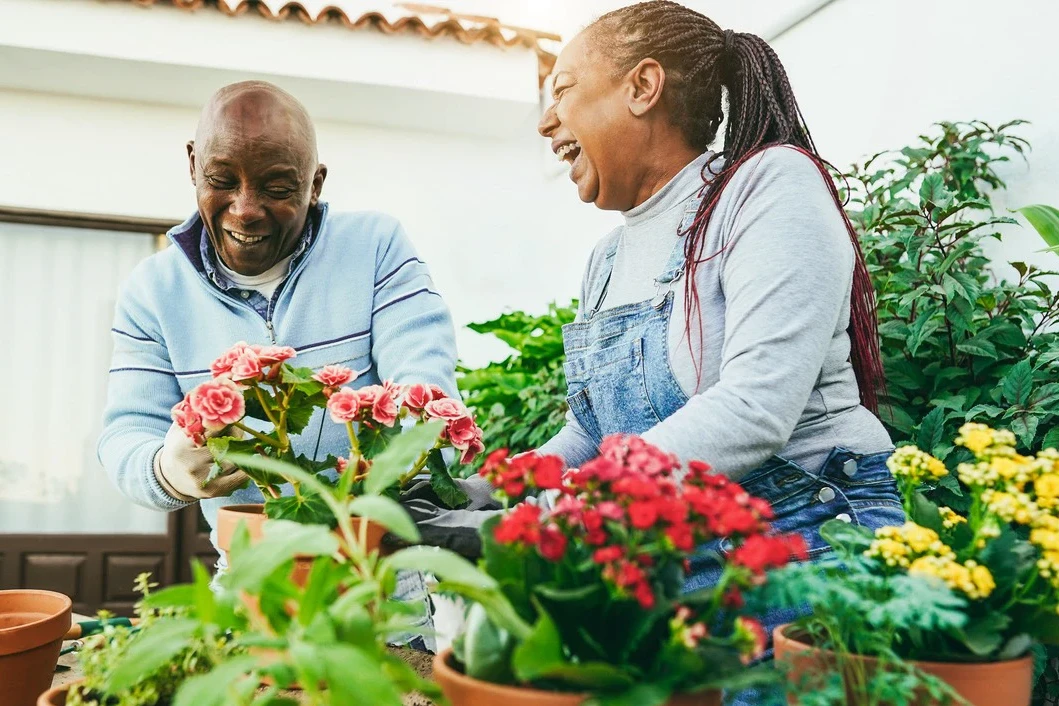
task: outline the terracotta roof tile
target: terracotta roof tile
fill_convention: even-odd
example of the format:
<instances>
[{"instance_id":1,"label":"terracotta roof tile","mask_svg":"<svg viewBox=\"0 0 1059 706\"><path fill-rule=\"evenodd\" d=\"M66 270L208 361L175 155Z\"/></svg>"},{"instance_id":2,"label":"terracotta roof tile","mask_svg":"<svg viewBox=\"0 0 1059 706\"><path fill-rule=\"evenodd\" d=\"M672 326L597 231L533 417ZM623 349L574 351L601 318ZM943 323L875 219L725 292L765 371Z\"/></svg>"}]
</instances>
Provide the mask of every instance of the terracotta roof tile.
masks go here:
<instances>
[{"instance_id":1,"label":"terracotta roof tile","mask_svg":"<svg viewBox=\"0 0 1059 706\"><path fill-rule=\"evenodd\" d=\"M412 2L391 4L382 0L131 0L139 5L170 4L178 8L193 11L204 7L215 8L231 16L241 15L252 9L268 19L284 20L294 16L311 25L335 20L351 29L373 28L386 34L413 33L429 39L444 36L453 37L465 44L487 43L506 48L520 46L533 50L539 58L539 77L542 84L554 65L556 57L553 48L562 38L557 34L504 24L497 18L456 13L446 8Z\"/></svg>"}]
</instances>

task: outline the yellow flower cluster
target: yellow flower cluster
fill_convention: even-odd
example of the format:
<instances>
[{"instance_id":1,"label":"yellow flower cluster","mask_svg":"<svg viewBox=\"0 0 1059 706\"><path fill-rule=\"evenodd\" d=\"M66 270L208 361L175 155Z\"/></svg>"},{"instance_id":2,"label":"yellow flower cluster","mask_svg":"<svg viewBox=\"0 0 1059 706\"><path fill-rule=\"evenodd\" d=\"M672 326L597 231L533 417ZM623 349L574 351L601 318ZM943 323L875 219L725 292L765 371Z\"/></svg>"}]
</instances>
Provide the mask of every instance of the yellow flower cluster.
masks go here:
<instances>
[{"instance_id":1,"label":"yellow flower cluster","mask_svg":"<svg viewBox=\"0 0 1059 706\"><path fill-rule=\"evenodd\" d=\"M914 446L907 445L897 448L887 461L887 466L895 478L903 479L916 486L925 480L935 480L948 475L948 471L942 462L931 455L920 450Z\"/></svg>"},{"instance_id":2,"label":"yellow flower cluster","mask_svg":"<svg viewBox=\"0 0 1059 706\"><path fill-rule=\"evenodd\" d=\"M1012 489L1012 493L989 489L982 491L981 499L988 511L1007 522L1013 522L1023 525L1030 525L1035 523L1041 512L1037 505L1028 494Z\"/></svg>"},{"instance_id":3,"label":"yellow flower cluster","mask_svg":"<svg viewBox=\"0 0 1059 706\"><path fill-rule=\"evenodd\" d=\"M986 425L978 423L965 423L959 430L959 435L955 440L957 444L969 449L977 457L981 458L996 453L1003 454L1009 450L1013 453L1013 448L1016 442L1014 434L1008 430L994 430Z\"/></svg>"},{"instance_id":4,"label":"yellow flower cluster","mask_svg":"<svg viewBox=\"0 0 1059 706\"><path fill-rule=\"evenodd\" d=\"M954 559L955 556L951 548L946 545L934 531L910 521L899 527L893 526L879 528L875 533L875 538L864 555L870 558L878 558L891 567L907 568L917 559L926 556Z\"/></svg>"},{"instance_id":5,"label":"yellow flower cluster","mask_svg":"<svg viewBox=\"0 0 1059 706\"><path fill-rule=\"evenodd\" d=\"M973 600L983 599L989 596L995 588L995 581L989 569L970 559L962 564L951 557L937 556L924 556L915 560L908 569L908 573L935 577L941 580L951 588L962 592Z\"/></svg>"},{"instance_id":6,"label":"yellow flower cluster","mask_svg":"<svg viewBox=\"0 0 1059 706\"><path fill-rule=\"evenodd\" d=\"M942 519L943 526L947 529L953 529L959 524L968 522L965 518L947 506L942 506L937 509L939 509L939 513Z\"/></svg>"},{"instance_id":7,"label":"yellow flower cluster","mask_svg":"<svg viewBox=\"0 0 1059 706\"><path fill-rule=\"evenodd\" d=\"M1059 588L1059 519L1050 516L1038 528L1031 530L1030 541L1041 550L1041 556L1038 560L1037 565L1041 577L1049 580L1053 587Z\"/></svg>"}]
</instances>

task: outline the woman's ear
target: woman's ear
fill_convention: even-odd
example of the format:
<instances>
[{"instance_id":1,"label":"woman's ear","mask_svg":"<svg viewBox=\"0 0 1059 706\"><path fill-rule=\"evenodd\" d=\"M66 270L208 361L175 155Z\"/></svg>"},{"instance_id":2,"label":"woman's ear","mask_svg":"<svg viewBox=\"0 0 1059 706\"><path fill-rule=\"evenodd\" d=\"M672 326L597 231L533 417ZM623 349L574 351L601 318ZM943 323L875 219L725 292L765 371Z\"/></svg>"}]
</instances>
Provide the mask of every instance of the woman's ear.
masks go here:
<instances>
[{"instance_id":1,"label":"woman's ear","mask_svg":"<svg viewBox=\"0 0 1059 706\"><path fill-rule=\"evenodd\" d=\"M630 112L637 117L642 117L655 107L661 98L665 81L665 71L657 60L650 58L645 58L627 74L626 80L629 88L627 101Z\"/></svg>"}]
</instances>

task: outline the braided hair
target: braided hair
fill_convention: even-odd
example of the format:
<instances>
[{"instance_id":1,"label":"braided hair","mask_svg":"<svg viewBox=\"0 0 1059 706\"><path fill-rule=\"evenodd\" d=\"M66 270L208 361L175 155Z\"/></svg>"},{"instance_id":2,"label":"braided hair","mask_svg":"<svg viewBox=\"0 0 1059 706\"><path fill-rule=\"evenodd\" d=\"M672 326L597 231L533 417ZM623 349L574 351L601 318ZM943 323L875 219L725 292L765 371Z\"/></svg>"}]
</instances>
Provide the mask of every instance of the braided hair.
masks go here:
<instances>
[{"instance_id":1,"label":"braided hair","mask_svg":"<svg viewBox=\"0 0 1059 706\"><path fill-rule=\"evenodd\" d=\"M674 122L692 148L704 153L714 141L725 116L722 88L727 89L728 112L723 148L702 170L705 193L685 243L685 275L693 283L698 266L720 253L704 255L706 229L723 190L743 163L770 146L789 145L809 157L819 169L842 216L855 251L850 320L851 359L863 404L877 413L877 388L884 383L873 290L859 242L825 162L818 153L792 91L787 75L774 50L759 36L722 29L708 17L671 0L652 0L606 13L588 28L590 42L613 61L616 76L623 76L645 58L653 58L665 69L666 83L662 99ZM691 342L692 316L701 321L701 309L696 287L685 288L685 324L699 376L702 368ZM712 162L723 157L721 168L715 172ZM697 326L699 342L701 348L701 326Z\"/></svg>"}]
</instances>

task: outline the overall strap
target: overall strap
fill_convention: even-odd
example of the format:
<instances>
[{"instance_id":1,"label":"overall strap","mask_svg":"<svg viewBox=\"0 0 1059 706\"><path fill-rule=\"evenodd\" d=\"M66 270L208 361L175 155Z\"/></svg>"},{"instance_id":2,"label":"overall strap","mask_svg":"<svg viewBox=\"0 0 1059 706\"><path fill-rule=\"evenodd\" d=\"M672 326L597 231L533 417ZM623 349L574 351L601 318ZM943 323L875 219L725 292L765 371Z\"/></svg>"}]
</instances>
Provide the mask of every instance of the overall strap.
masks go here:
<instances>
[{"instance_id":1,"label":"overall strap","mask_svg":"<svg viewBox=\"0 0 1059 706\"><path fill-rule=\"evenodd\" d=\"M585 310L586 319L591 319L598 311L607 293L613 270L614 261L620 238L616 238L608 247L601 265L601 269L593 281L593 289L589 293L589 299L592 303L591 307ZM602 280L602 285L594 286ZM593 291L598 292L593 295Z\"/></svg>"},{"instance_id":2,"label":"overall strap","mask_svg":"<svg viewBox=\"0 0 1059 706\"><path fill-rule=\"evenodd\" d=\"M671 252L663 272L655 278L656 294L651 301L652 305L657 308L662 306L668 294L685 274L686 246L686 235L691 227L697 214L701 198L693 198L685 209L679 228L677 241Z\"/></svg>"}]
</instances>

